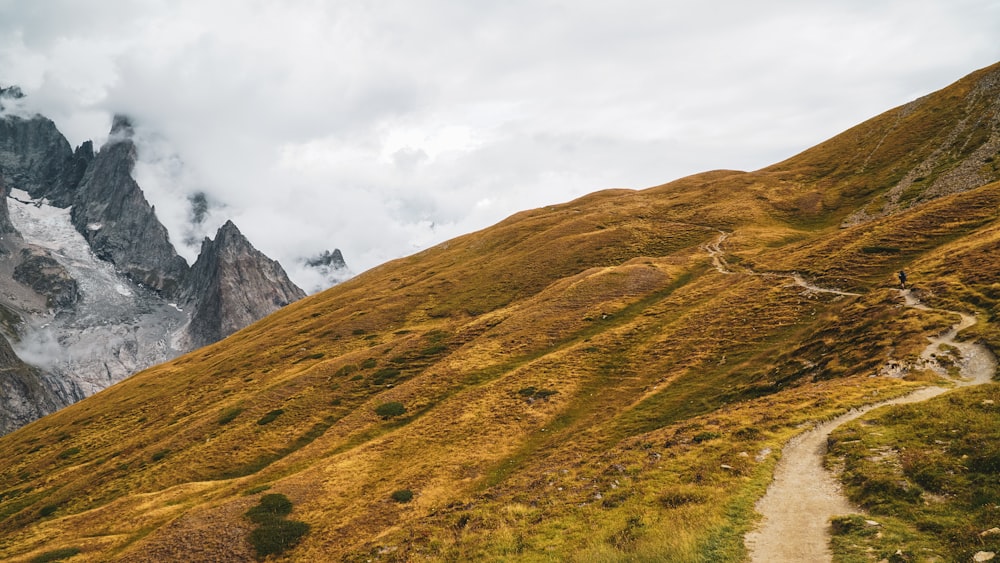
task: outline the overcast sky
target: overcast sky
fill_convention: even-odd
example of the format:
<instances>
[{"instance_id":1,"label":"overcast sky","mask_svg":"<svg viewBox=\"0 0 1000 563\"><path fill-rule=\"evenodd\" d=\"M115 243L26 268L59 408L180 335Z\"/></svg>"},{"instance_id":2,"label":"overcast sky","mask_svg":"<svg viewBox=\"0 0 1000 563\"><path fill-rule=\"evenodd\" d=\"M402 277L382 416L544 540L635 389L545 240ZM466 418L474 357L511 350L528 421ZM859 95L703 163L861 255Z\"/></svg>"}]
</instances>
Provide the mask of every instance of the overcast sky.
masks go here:
<instances>
[{"instance_id":1,"label":"overcast sky","mask_svg":"<svg viewBox=\"0 0 1000 563\"><path fill-rule=\"evenodd\" d=\"M751 170L782 160L885 110L935 90L1000 59L1000 0L681 1L673 0L506 0L502 2L458 0L273 1L269 0L0 0L0 85L20 84L31 107L52 119L74 146L85 140L105 141L113 112L130 114L138 127L141 162L134 173L183 254L192 262L197 247L186 245L232 218L255 246L280 262L307 291L321 283L296 261L338 247L355 273L493 223L519 210L560 202L603 188L644 188L715 167ZM206 192L214 210L200 229L187 225L187 194Z\"/></svg>"}]
</instances>

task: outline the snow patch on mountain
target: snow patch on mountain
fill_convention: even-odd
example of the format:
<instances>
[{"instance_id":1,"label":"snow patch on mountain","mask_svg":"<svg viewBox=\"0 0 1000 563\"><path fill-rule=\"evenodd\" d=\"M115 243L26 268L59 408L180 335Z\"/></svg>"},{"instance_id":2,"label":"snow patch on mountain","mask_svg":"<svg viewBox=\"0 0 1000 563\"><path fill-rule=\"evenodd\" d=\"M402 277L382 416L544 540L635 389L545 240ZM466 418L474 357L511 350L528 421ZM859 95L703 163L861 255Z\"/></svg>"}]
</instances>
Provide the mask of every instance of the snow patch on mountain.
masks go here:
<instances>
[{"instance_id":1,"label":"snow patch on mountain","mask_svg":"<svg viewBox=\"0 0 1000 563\"><path fill-rule=\"evenodd\" d=\"M118 272L112 264L98 258L71 223L69 210L51 206L44 200L34 200L24 191L12 189L9 204L11 221L28 243L47 249L78 283L81 297L73 311L54 312L29 320L14 348L20 358L56 375L76 382L85 395L90 395L144 368L173 358L181 352L175 345L189 320L188 315L149 289L133 282Z\"/></svg>"}]
</instances>

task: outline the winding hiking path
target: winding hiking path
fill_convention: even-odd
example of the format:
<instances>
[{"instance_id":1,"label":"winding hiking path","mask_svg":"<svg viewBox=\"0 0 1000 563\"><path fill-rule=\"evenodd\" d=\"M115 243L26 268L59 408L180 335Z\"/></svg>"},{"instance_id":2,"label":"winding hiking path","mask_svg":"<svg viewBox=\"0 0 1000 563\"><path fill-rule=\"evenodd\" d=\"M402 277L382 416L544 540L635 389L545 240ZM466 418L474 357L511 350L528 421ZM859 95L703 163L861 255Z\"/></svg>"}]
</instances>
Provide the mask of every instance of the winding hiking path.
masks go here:
<instances>
[{"instance_id":1,"label":"winding hiking path","mask_svg":"<svg viewBox=\"0 0 1000 563\"><path fill-rule=\"evenodd\" d=\"M898 398L862 407L821 424L793 438L785 445L771 485L755 507L764 517L759 527L745 536L745 543L753 562L763 563L804 562L831 562L829 521L832 516L861 512L844 497L836 478L822 466L829 434L840 425L858 418L880 406L920 402L944 393L949 389L941 387L927 387ZM936 356L948 354L948 346L959 351L960 378L952 379L957 387L983 384L991 381L997 369L997 363L992 353L980 344L955 340L959 332L975 324L975 317L957 311L939 310L959 317L960 321L943 334L928 338L929 344L922 352L916 369L932 369L946 378L949 372L937 361ZM708 252L716 269L722 274L734 274L725 260L721 246L729 234L721 231L720 238L702 247ZM751 275L786 277L808 291L848 296L857 294L815 286L796 274L761 274L750 271ZM921 302L908 290L901 290L901 295L906 306L923 310L932 310Z\"/></svg>"}]
</instances>

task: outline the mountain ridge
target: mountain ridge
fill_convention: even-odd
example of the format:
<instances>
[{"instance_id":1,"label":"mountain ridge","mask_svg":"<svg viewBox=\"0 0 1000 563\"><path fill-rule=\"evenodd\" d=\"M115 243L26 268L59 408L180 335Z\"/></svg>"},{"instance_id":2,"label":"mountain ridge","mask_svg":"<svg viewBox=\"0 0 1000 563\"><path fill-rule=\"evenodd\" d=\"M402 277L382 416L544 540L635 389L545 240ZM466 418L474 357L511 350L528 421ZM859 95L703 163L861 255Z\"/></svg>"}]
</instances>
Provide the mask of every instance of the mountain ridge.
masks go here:
<instances>
[{"instance_id":1,"label":"mountain ridge","mask_svg":"<svg viewBox=\"0 0 1000 563\"><path fill-rule=\"evenodd\" d=\"M77 549L80 560L253 559L252 522L243 516L265 494L284 494L292 505L289 517L311 528L286 554L292 560L738 560L746 556L743 538L755 519L753 504L770 482L778 448L810 423L938 381L917 363L928 336L954 324L947 314L904 307L894 274L905 268L917 295L930 306L980 313L967 334L1000 351L997 245L1000 241L1000 185L988 159L1000 127L976 85L992 83L1000 68L994 64L905 109L892 110L772 167L753 172L713 171L640 191L610 190L515 215L490 227L373 269L328 291L304 298L214 344L148 370L0 439L11 462L0 474L0 556L24 560L58 549ZM935 178L910 182L895 206L885 207L894 189L925 162L934 162ZM988 134L955 124L980 112ZM840 293L818 292L789 281L792 274ZM902 124L881 142L875 133L897 118ZM722 253L731 273L713 267L714 253ZM871 209L863 221L844 221L860 209ZM965 182L970 166L981 175L972 187Z\"/></svg>"},{"instance_id":2,"label":"mountain ridge","mask_svg":"<svg viewBox=\"0 0 1000 563\"><path fill-rule=\"evenodd\" d=\"M17 379L6 385L0 399L15 406L38 401L38 405L0 410L0 432L5 432L118 381L136 371L214 341L304 295L288 278L282 267L255 250L237 229L228 239L228 261L202 262L196 276L171 244L168 233L132 175L137 157L132 121L123 115L114 117L108 141L95 156L90 140L73 150L52 121L42 116L3 115L0 119L0 183L19 192L16 199L5 186L0 211L0 243L6 256L0 271L0 308L4 313L0 334L23 359L35 366L31 371L16 365ZM200 278L231 278L232 264L239 262L247 272L268 271L267 277L244 275L236 281L200 294ZM26 233L19 233L12 221L7 199L18 208L17 217ZM174 303L182 299L191 312L185 313ZM218 315L214 329L208 330L213 313ZM80 243L67 226L84 237ZM49 389L48 394L35 393L36 387ZM37 379L30 386L26 378Z\"/></svg>"}]
</instances>

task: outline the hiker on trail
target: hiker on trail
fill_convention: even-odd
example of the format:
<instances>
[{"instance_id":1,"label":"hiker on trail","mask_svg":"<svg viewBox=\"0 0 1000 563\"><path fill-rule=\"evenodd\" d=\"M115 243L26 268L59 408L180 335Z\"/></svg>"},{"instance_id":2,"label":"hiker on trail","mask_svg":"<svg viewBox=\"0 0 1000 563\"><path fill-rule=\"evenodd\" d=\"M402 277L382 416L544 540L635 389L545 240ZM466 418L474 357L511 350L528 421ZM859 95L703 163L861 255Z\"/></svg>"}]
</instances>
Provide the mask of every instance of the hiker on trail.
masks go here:
<instances>
[{"instance_id":1,"label":"hiker on trail","mask_svg":"<svg viewBox=\"0 0 1000 563\"><path fill-rule=\"evenodd\" d=\"M901 289L906 289L906 284L907 276L904 270L900 270L898 273L898 277L900 282Z\"/></svg>"}]
</instances>

